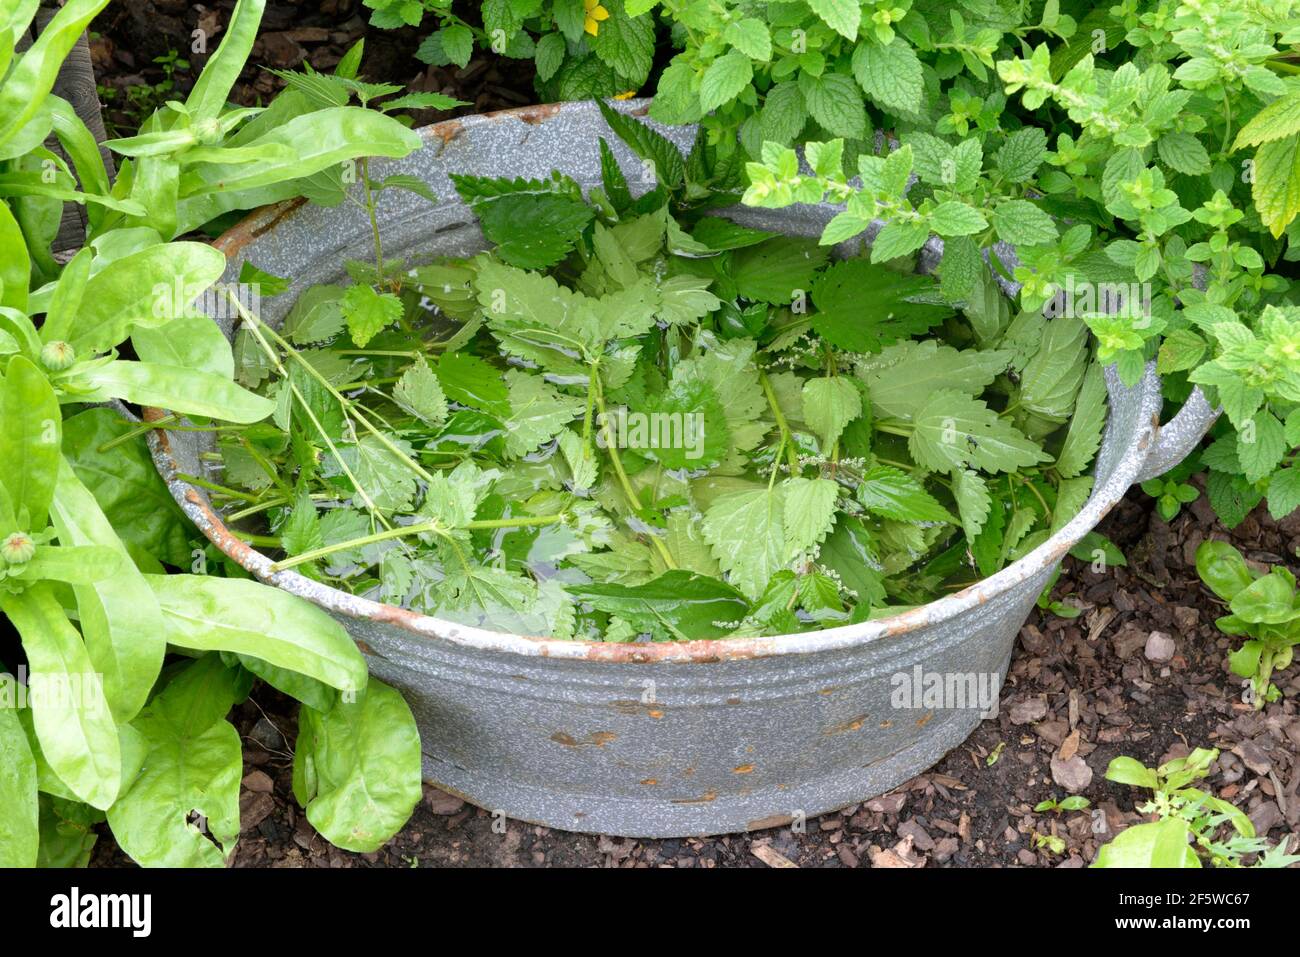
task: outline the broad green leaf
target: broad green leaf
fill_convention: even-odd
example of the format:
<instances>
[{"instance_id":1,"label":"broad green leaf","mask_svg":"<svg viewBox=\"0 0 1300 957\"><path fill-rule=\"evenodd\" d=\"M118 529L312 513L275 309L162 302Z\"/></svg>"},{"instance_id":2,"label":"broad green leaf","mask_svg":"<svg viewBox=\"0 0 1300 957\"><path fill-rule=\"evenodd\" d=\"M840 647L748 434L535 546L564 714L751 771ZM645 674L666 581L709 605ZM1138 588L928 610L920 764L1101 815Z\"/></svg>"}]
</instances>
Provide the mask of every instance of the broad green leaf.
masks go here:
<instances>
[{"instance_id":1,"label":"broad green leaf","mask_svg":"<svg viewBox=\"0 0 1300 957\"><path fill-rule=\"evenodd\" d=\"M957 505L963 529L968 540L973 541L978 535L988 518L992 502L987 482L977 472L967 469L953 471L952 492Z\"/></svg>"},{"instance_id":2,"label":"broad green leaf","mask_svg":"<svg viewBox=\"0 0 1300 957\"><path fill-rule=\"evenodd\" d=\"M752 59L766 61L770 59L772 50L771 39L768 27L761 19L748 17L730 22L723 33L723 39Z\"/></svg>"},{"instance_id":3,"label":"broad green leaf","mask_svg":"<svg viewBox=\"0 0 1300 957\"><path fill-rule=\"evenodd\" d=\"M1157 150L1162 161L1176 172L1194 176L1209 173L1211 166L1210 157L1205 147L1193 134L1185 132L1169 132L1160 137L1157 143Z\"/></svg>"},{"instance_id":4,"label":"broad green leaf","mask_svg":"<svg viewBox=\"0 0 1300 957\"><path fill-rule=\"evenodd\" d=\"M1200 860L1188 843L1188 825L1177 816L1163 819L1157 822L1132 825L1099 850L1092 867L1105 868L1200 868Z\"/></svg>"},{"instance_id":5,"label":"broad green leaf","mask_svg":"<svg viewBox=\"0 0 1300 957\"><path fill-rule=\"evenodd\" d=\"M900 36L895 36L890 44L882 45L874 41L862 41L855 46L852 57L852 71L858 83L877 105L887 110L909 114L918 113L921 108L924 89L921 64L911 46Z\"/></svg>"},{"instance_id":6,"label":"broad green leaf","mask_svg":"<svg viewBox=\"0 0 1300 957\"><path fill-rule=\"evenodd\" d=\"M951 200L940 203L929 214L929 226L933 231L944 237L958 237L971 235L983 231L988 225L982 213L970 206L959 201Z\"/></svg>"},{"instance_id":7,"label":"broad green leaf","mask_svg":"<svg viewBox=\"0 0 1300 957\"><path fill-rule=\"evenodd\" d=\"M104 698L104 693L80 635L69 620L50 585L38 583L17 594L0 595L0 606L19 632L28 660L32 680L48 682L55 694L33 697L32 712L35 731L45 758L63 783L80 799L100 809L107 809L118 796L122 770L118 731Z\"/></svg>"},{"instance_id":8,"label":"broad green leaf","mask_svg":"<svg viewBox=\"0 0 1300 957\"><path fill-rule=\"evenodd\" d=\"M39 841L39 820L37 796L37 770L26 733L14 710L9 707L0 707L0 868L36 867ZM0 690L0 697L11 699L16 695L14 679L8 675L0 675L0 689L7 685L8 689Z\"/></svg>"},{"instance_id":9,"label":"broad green leaf","mask_svg":"<svg viewBox=\"0 0 1300 957\"><path fill-rule=\"evenodd\" d=\"M66 485L61 466L57 488L55 513L77 528L83 523L72 515L72 510L83 511L98 503L95 511L106 516L105 521L93 520L99 530L85 540L76 540L73 544L111 544L120 540L138 561L156 560L179 567L189 563L192 528L171 496L153 464L144 436L123 440L136 426L111 408L92 408L68 418L63 424L64 458L84 488L75 493ZM78 504L59 509L58 496L76 494ZM84 501L87 488L94 500Z\"/></svg>"},{"instance_id":10,"label":"broad green leaf","mask_svg":"<svg viewBox=\"0 0 1300 957\"><path fill-rule=\"evenodd\" d=\"M1125 756L1120 756L1111 760L1105 775L1106 779L1118 783L1155 790L1159 784L1156 773L1133 758Z\"/></svg>"},{"instance_id":11,"label":"broad green leaf","mask_svg":"<svg viewBox=\"0 0 1300 957\"><path fill-rule=\"evenodd\" d=\"M634 585L603 583L569 587L568 591L578 599L628 622L639 631L670 639L689 640L716 638L728 634L749 610L749 604L739 590L715 578L679 569L669 571L644 584Z\"/></svg>"},{"instance_id":12,"label":"broad green leaf","mask_svg":"<svg viewBox=\"0 0 1300 957\"><path fill-rule=\"evenodd\" d=\"M239 787L242 771L240 740L235 727L221 719L200 730L189 728L160 712L157 703L134 721L149 746L144 771L108 811L108 821L118 845L137 863L146 867L222 867L239 834ZM206 826L206 834L191 819L195 814ZM180 708L182 702L164 702Z\"/></svg>"},{"instance_id":13,"label":"broad green leaf","mask_svg":"<svg viewBox=\"0 0 1300 957\"><path fill-rule=\"evenodd\" d=\"M166 646L160 609L149 586L130 559L128 551L100 504L65 460L60 467L52 510L52 520L63 542L78 545L97 545L115 549L122 557L119 570L113 577L74 588L86 651L96 670L104 676L104 695L117 722L130 721L144 705L162 667ZM114 415L110 410L89 410L69 422L70 427L85 416ZM107 475L95 484L100 491L118 492ZM153 500L153 510L174 503ZM148 496L133 503L149 505ZM155 484L161 487L154 473Z\"/></svg>"},{"instance_id":14,"label":"broad green leaf","mask_svg":"<svg viewBox=\"0 0 1300 957\"><path fill-rule=\"evenodd\" d=\"M934 470L949 470L973 465L988 472L1011 472L1049 459L1039 446L1025 437L982 402L950 388L934 392L916 413L908 447L917 463Z\"/></svg>"},{"instance_id":15,"label":"broad green leaf","mask_svg":"<svg viewBox=\"0 0 1300 957\"><path fill-rule=\"evenodd\" d=\"M803 418L823 442L822 448L828 451L834 446L847 424L862 414L862 400L857 387L847 379L839 377L821 377L808 380L803 386L802 395Z\"/></svg>"},{"instance_id":16,"label":"broad green leaf","mask_svg":"<svg viewBox=\"0 0 1300 957\"><path fill-rule=\"evenodd\" d=\"M1233 152L1248 146L1255 146L1292 136L1300 132L1300 94L1291 93L1268 104L1240 129L1233 145Z\"/></svg>"},{"instance_id":17,"label":"broad green leaf","mask_svg":"<svg viewBox=\"0 0 1300 957\"><path fill-rule=\"evenodd\" d=\"M1088 365L1089 329L1081 320L1062 317L1047 323L1038 349L1025 366L1020 379L1019 401L1022 407L1039 415L1062 421L1070 415Z\"/></svg>"},{"instance_id":18,"label":"broad green leaf","mask_svg":"<svg viewBox=\"0 0 1300 957\"><path fill-rule=\"evenodd\" d=\"M999 239L1012 245L1032 246L1056 241L1058 235L1056 225L1050 216L1037 205L1027 200L1005 200L993 209L993 223Z\"/></svg>"},{"instance_id":19,"label":"broad green leaf","mask_svg":"<svg viewBox=\"0 0 1300 957\"><path fill-rule=\"evenodd\" d=\"M393 399L404 409L428 425L436 427L444 423L448 414L447 399L438 379L427 362L421 359L405 371L393 390Z\"/></svg>"},{"instance_id":20,"label":"broad green leaf","mask_svg":"<svg viewBox=\"0 0 1300 957\"><path fill-rule=\"evenodd\" d=\"M1267 490L1268 507L1271 516L1276 520L1284 518L1300 506L1300 467L1293 465L1276 472L1270 477Z\"/></svg>"},{"instance_id":21,"label":"broad green leaf","mask_svg":"<svg viewBox=\"0 0 1300 957\"><path fill-rule=\"evenodd\" d=\"M821 543L829 532L835 520L839 486L831 479L792 477L784 482L781 487L783 498L784 547L787 560L810 550Z\"/></svg>"},{"instance_id":22,"label":"broad green leaf","mask_svg":"<svg viewBox=\"0 0 1300 957\"><path fill-rule=\"evenodd\" d=\"M475 204L474 209L486 238L495 245L497 256L503 261L520 268L541 269L553 266L569 254L592 219L593 209L581 199L550 192L541 193L506 195Z\"/></svg>"},{"instance_id":23,"label":"broad green leaf","mask_svg":"<svg viewBox=\"0 0 1300 957\"><path fill-rule=\"evenodd\" d=\"M905 522L955 522L953 515L928 493L920 483L900 470L890 466L876 466L866 471L857 490L857 498L865 508L881 516Z\"/></svg>"},{"instance_id":24,"label":"broad green leaf","mask_svg":"<svg viewBox=\"0 0 1300 957\"><path fill-rule=\"evenodd\" d=\"M714 60L705 71L701 79L700 98L702 108L707 112L715 109L728 103L750 84L753 74L752 64L749 56L737 50L733 50Z\"/></svg>"},{"instance_id":25,"label":"broad green leaf","mask_svg":"<svg viewBox=\"0 0 1300 957\"><path fill-rule=\"evenodd\" d=\"M368 285L359 284L349 287L340 301L340 307L354 345L360 349L365 348L372 338L387 327L398 321L402 313L402 303L393 293L380 293Z\"/></svg>"},{"instance_id":26,"label":"broad green leaf","mask_svg":"<svg viewBox=\"0 0 1300 957\"><path fill-rule=\"evenodd\" d=\"M1252 584L1255 579L1240 553L1231 545L1226 542L1209 539L1201 543L1197 550L1195 557L1197 572L1204 583L1222 600L1230 601Z\"/></svg>"},{"instance_id":27,"label":"broad green leaf","mask_svg":"<svg viewBox=\"0 0 1300 957\"><path fill-rule=\"evenodd\" d=\"M182 316L161 326L138 326L132 330L131 341L138 358L145 362L181 367L227 379L234 379L234 360L230 344L218 325L206 316Z\"/></svg>"},{"instance_id":28,"label":"broad green leaf","mask_svg":"<svg viewBox=\"0 0 1300 957\"><path fill-rule=\"evenodd\" d=\"M1085 471L1100 445L1106 412L1106 389L1101 366L1094 361L1085 374L1077 396L1073 415L1055 465L1057 472L1064 478L1073 478Z\"/></svg>"},{"instance_id":29,"label":"broad green leaf","mask_svg":"<svg viewBox=\"0 0 1300 957\"><path fill-rule=\"evenodd\" d=\"M584 400L562 394L540 376L515 369L506 370L505 377L512 414L506 421L506 453L512 457L525 455L551 439L566 425L583 412Z\"/></svg>"},{"instance_id":30,"label":"broad green leaf","mask_svg":"<svg viewBox=\"0 0 1300 957\"><path fill-rule=\"evenodd\" d=\"M225 257L213 247L193 242L177 242L150 246L110 262L89 278L76 316L69 329L68 340L82 359L106 351L124 340L132 326L151 327L162 326L183 315L195 299L223 275L226 264Z\"/></svg>"},{"instance_id":31,"label":"broad green leaf","mask_svg":"<svg viewBox=\"0 0 1300 957\"><path fill-rule=\"evenodd\" d=\"M633 17L625 15L622 10L622 0L613 0L609 8L611 16L601 23L595 36L588 39L597 57L614 70L617 76L628 78L628 85L634 88L644 82L650 71L655 50L655 21L650 17Z\"/></svg>"},{"instance_id":32,"label":"broad green leaf","mask_svg":"<svg viewBox=\"0 0 1300 957\"><path fill-rule=\"evenodd\" d=\"M4 379L0 386L0 480L7 489L15 514L28 514L28 527L19 530L38 533L45 527L61 457L62 416L52 387L44 374L24 356L13 356L9 361Z\"/></svg>"},{"instance_id":33,"label":"broad green leaf","mask_svg":"<svg viewBox=\"0 0 1300 957\"><path fill-rule=\"evenodd\" d=\"M1262 408L1254 414L1249 429L1238 431L1237 452L1238 459L1247 481L1256 482L1272 473L1288 451L1282 423L1266 408Z\"/></svg>"},{"instance_id":34,"label":"broad green leaf","mask_svg":"<svg viewBox=\"0 0 1300 957\"><path fill-rule=\"evenodd\" d=\"M885 348L879 355L861 360L855 365L858 376L866 382L874 414L910 420L933 391L942 388L958 389L971 396L976 396L1010 365L1011 353L998 350L958 350L931 340L907 340Z\"/></svg>"},{"instance_id":35,"label":"broad green leaf","mask_svg":"<svg viewBox=\"0 0 1300 957\"><path fill-rule=\"evenodd\" d=\"M731 584L751 599L757 599L774 573L785 565L788 555L785 536L783 498L780 489L761 488L724 494L706 510L702 530L723 570L728 573Z\"/></svg>"},{"instance_id":36,"label":"broad green leaf","mask_svg":"<svg viewBox=\"0 0 1300 957\"><path fill-rule=\"evenodd\" d=\"M1282 569L1275 569L1268 574L1260 577L1235 594L1229 601L1229 606L1234 615L1244 621L1257 624L1283 624L1300 619L1300 607L1297 607L1294 579L1288 579Z\"/></svg>"},{"instance_id":37,"label":"broad green leaf","mask_svg":"<svg viewBox=\"0 0 1300 957\"><path fill-rule=\"evenodd\" d=\"M0 203L0 306L12 308L26 313L28 301L28 289L31 282L31 262L22 230L6 203Z\"/></svg>"},{"instance_id":38,"label":"broad green leaf","mask_svg":"<svg viewBox=\"0 0 1300 957\"><path fill-rule=\"evenodd\" d=\"M332 843L344 849L360 853L376 851L403 826L422 795L420 742L412 714L397 691L372 678L354 701L341 700L330 712L322 714L309 707L301 708L294 762L294 792L313 826Z\"/></svg>"},{"instance_id":39,"label":"broad green leaf","mask_svg":"<svg viewBox=\"0 0 1300 957\"><path fill-rule=\"evenodd\" d=\"M859 25L861 17L861 4L855 0L809 0L808 4L821 20L845 38L851 41L857 39Z\"/></svg>"},{"instance_id":40,"label":"broad green leaf","mask_svg":"<svg viewBox=\"0 0 1300 957\"><path fill-rule=\"evenodd\" d=\"M806 239L782 236L736 251L733 255L731 276L740 295L747 299L776 304L789 304L812 287L814 275L829 259L829 251Z\"/></svg>"},{"instance_id":41,"label":"broad green leaf","mask_svg":"<svg viewBox=\"0 0 1300 957\"><path fill-rule=\"evenodd\" d=\"M78 380L88 390L79 396L85 401L105 402L116 398L146 406L152 406L183 414L204 416L235 423L258 422L271 414L276 406L272 401L248 391L225 378L209 373L194 371L183 367L143 362L117 360L85 370Z\"/></svg>"},{"instance_id":42,"label":"broad green leaf","mask_svg":"<svg viewBox=\"0 0 1300 957\"><path fill-rule=\"evenodd\" d=\"M329 615L308 602L274 588L250 580L184 575L151 575L146 577L160 604L168 642L176 646L203 651L219 650L249 655L311 677L340 690L356 691L365 684L366 664L345 630Z\"/></svg>"},{"instance_id":43,"label":"broad green leaf","mask_svg":"<svg viewBox=\"0 0 1300 957\"><path fill-rule=\"evenodd\" d=\"M1252 198L1261 220L1274 237L1279 237L1300 210L1300 135L1294 135L1263 143L1256 151L1252 189Z\"/></svg>"},{"instance_id":44,"label":"broad green leaf","mask_svg":"<svg viewBox=\"0 0 1300 957\"><path fill-rule=\"evenodd\" d=\"M1047 149L1047 134L1041 129L1034 126L1027 126L1009 134L995 156L998 170L1007 182L1018 183L1027 182L1032 178L1046 157Z\"/></svg>"},{"instance_id":45,"label":"broad green leaf","mask_svg":"<svg viewBox=\"0 0 1300 957\"><path fill-rule=\"evenodd\" d=\"M874 606L883 605L886 598L881 565L870 532L859 519L849 516L840 516L834 529L824 542L818 561L838 574L843 585L856 594L858 602Z\"/></svg>"},{"instance_id":46,"label":"broad green leaf","mask_svg":"<svg viewBox=\"0 0 1300 957\"><path fill-rule=\"evenodd\" d=\"M805 105L809 115L823 128L835 136L861 140L867 136L868 120L860 92L850 77L839 73L826 73L819 77L801 76L801 84Z\"/></svg>"},{"instance_id":47,"label":"broad green leaf","mask_svg":"<svg viewBox=\"0 0 1300 957\"><path fill-rule=\"evenodd\" d=\"M936 284L927 276L903 275L859 258L836 263L821 273L812 286L812 300L816 310L811 317L813 329L832 346L852 352L879 352L884 345L920 334L952 314L953 309L932 299Z\"/></svg>"}]
</instances>

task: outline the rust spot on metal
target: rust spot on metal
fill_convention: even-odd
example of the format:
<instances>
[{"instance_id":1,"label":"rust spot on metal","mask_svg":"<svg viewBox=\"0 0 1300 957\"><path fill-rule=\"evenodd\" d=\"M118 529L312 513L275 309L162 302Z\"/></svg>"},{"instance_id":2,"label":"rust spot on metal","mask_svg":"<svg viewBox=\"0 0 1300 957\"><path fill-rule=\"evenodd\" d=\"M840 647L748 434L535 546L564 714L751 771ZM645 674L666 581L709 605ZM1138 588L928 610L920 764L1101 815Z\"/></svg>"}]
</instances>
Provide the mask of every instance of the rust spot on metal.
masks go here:
<instances>
[{"instance_id":1,"label":"rust spot on metal","mask_svg":"<svg viewBox=\"0 0 1300 957\"><path fill-rule=\"evenodd\" d=\"M734 768L732 773L741 774L749 774L753 772L756 766L751 763L749 764L743 764Z\"/></svg>"},{"instance_id":2,"label":"rust spot on metal","mask_svg":"<svg viewBox=\"0 0 1300 957\"><path fill-rule=\"evenodd\" d=\"M271 230L294 211L306 203L305 198L299 197L263 207L253 212L212 242L212 246L229 258L236 256L246 246L255 239Z\"/></svg>"},{"instance_id":3,"label":"rust spot on metal","mask_svg":"<svg viewBox=\"0 0 1300 957\"><path fill-rule=\"evenodd\" d=\"M931 711L916 721L916 726L920 728L924 727L934 716L934 712Z\"/></svg>"},{"instance_id":4,"label":"rust spot on metal","mask_svg":"<svg viewBox=\"0 0 1300 957\"><path fill-rule=\"evenodd\" d=\"M659 783L657 779L653 778L648 778L640 781L639 783L646 786L654 786Z\"/></svg>"},{"instance_id":5,"label":"rust spot on metal","mask_svg":"<svg viewBox=\"0 0 1300 957\"><path fill-rule=\"evenodd\" d=\"M893 724L892 720L887 720L881 722L879 726L882 729L887 729L892 728Z\"/></svg>"},{"instance_id":6,"label":"rust spot on metal","mask_svg":"<svg viewBox=\"0 0 1300 957\"><path fill-rule=\"evenodd\" d=\"M830 726L823 731L823 734L829 736L847 732L860 730L868 716L863 714L846 721Z\"/></svg>"},{"instance_id":7,"label":"rust spot on metal","mask_svg":"<svg viewBox=\"0 0 1300 957\"><path fill-rule=\"evenodd\" d=\"M463 123L458 119L451 119L430 126L427 131L428 135L436 137L442 141L444 146L459 137L463 129Z\"/></svg>"},{"instance_id":8,"label":"rust spot on metal","mask_svg":"<svg viewBox=\"0 0 1300 957\"><path fill-rule=\"evenodd\" d=\"M753 831L764 830L776 827L782 827L790 824L794 818L790 815L783 815L779 814L754 820L746 823L746 831Z\"/></svg>"},{"instance_id":9,"label":"rust spot on metal","mask_svg":"<svg viewBox=\"0 0 1300 957\"><path fill-rule=\"evenodd\" d=\"M682 774L685 776L691 776L695 773L696 769L694 765L683 770Z\"/></svg>"},{"instance_id":10,"label":"rust spot on metal","mask_svg":"<svg viewBox=\"0 0 1300 957\"><path fill-rule=\"evenodd\" d=\"M716 791L708 791L696 798L678 799L674 799L671 803L679 805L704 804L713 802L717 797Z\"/></svg>"},{"instance_id":11,"label":"rust spot on metal","mask_svg":"<svg viewBox=\"0 0 1300 957\"><path fill-rule=\"evenodd\" d=\"M625 715L634 716L643 714L656 719L662 718L664 714L662 706L644 703L636 700L621 699L611 702L611 707Z\"/></svg>"},{"instance_id":12,"label":"rust spot on metal","mask_svg":"<svg viewBox=\"0 0 1300 957\"><path fill-rule=\"evenodd\" d=\"M557 115L562 107L562 103L552 103L525 107L515 110L499 111L502 117L513 117L531 125L537 125Z\"/></svg>"},{"instance_id":13,"label":"rust spot on metal","mask_svg":"<svg viewBox=\"0 0 1300 957\"><path fill-rule=\"evenodd\" d=\"M371 646L365 641L358 639L354 639L354 641L360 651L365 654L374 656L376 654Z\"/></svg>"},{"instance_id":14,"label":"rust spot on metal","mask_svg":"<svg viewBox=\"0 0 1300 957\"><path fill-rule=\"evenodd\" d=\"M726 700L726 704L731 705L737 705L742 704L742 700L737 697L731 697Z\"/></svg>"},{"instance_id":15,"label":"rust spot on metal","mask_svg":"<svg viewBox=\"0 0 1300 957\"><path fill-rule=\"evenodd\" d=\"M834 693L839 689L836 687L826 687L828 688L819 689L818 694L821 695L830 695Z\"/></svg>"},{"instance_id":16,"label":"rust spot on metal","mask_svg":"<svg viewBox=\"0 0 1300 957\"><path fill-rule=\"evenodd\" d=\"M568 747L594 746L601 749L607 744L617 739L617 734L607 731L592 732L585 740L579 740L565 732L558 731L550 736L550 740Z\"/></svg>"}]
</instances>

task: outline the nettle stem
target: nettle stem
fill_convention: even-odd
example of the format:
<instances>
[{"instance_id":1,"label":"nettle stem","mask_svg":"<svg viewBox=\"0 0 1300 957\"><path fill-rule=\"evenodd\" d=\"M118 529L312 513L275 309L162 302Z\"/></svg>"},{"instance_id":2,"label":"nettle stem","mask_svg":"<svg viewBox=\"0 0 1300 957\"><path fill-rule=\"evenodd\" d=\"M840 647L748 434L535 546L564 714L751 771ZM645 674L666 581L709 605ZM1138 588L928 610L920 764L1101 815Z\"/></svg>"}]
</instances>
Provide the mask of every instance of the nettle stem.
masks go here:
<instances>
[{"instance_id":1,"label":"nettle stem","mask_svg":"<svg viewBox=\"0 0 1300 957\"><path fill-rule=\"evenodd\" d=\"M262 335L262 329L274 334L273 330L261 323L260 318L252 315L237 298L226 291L227 298L234 306L242 318L244 325L267 356L320 437L368 510L385 529L393 527L378 509L372 498L350 468L314 413L305 397L289 375L279 356Z\"/></svg>"},{"instance_id":2,"label":"nettle stem","mask_svg":"<svg viewBox=\"0 0 1300 957\"><path fill-rule=\"evenodd\" d=\"M798 453L794 442L792 433L777 400L769 379L764 371L760 369L758 373L759 381L772 412L781 436L781 444L788 453L788 461L793 475L799 473Z\"/></svg>"},{"instance_id":3,"label":"nettle stem","mask_svg":"<svg viewBox=\"0 0 1300 957\"><path fill-rule=\"evenodd\" d=\"M605 449L608 453L623 492L634 513L640 512L643 506L631 484L623 465L617 446L617 437L613 433L610 418L607 413L599 377L598 363L592 362L590 375L591 391L605 432L606 440ZM668 569L672 570L678 567L670 552L657 535L649 533L650 539Z\"/></svg>"},{"instance_id":4,"label":"nettle stem","mask_svg":"<svg viewBox=\"0 0 1300 957\"><path fill-rule=\"evenodd\" d=\"M369 157L361 158L361 175L365 198L366 211L371 225L376 265L376 275L377 283L381 284L384 280L384 267L381 234L377 216L377 210L370 182L368 162Z\"/></svg>"},{"instance_id":5,"label":"nettle stem","mask_svg":"<svg viewBox=\"0 0 1300 957\"><path fill-rule=\"evenodd\" d=\"M271 338L289 357L295 361L339 402L345 413L397 458L411 471L426 482L434 482L432 475L411 458L386 435L374 427L367 417L359 412L356 404L346 397L334 386L286 340L268 326L261 326Z\"/></svg>"},{"instance_id":6,"label":"nettle stem","mask_svg":"<svg viewBox=\"0 0 1300 957\"><path fill-rule=\"evenodd\" d=\"M399 526L346 541L316 548L272 564L272 571L281 571L343 551L412 535L429 534L447 537L450 529L436 519L403 526ZM555 524L565 519L565 512L545 516L509 518L471 521L456 527L468 530L537 527Z\"/></svg>"}]
</instances>

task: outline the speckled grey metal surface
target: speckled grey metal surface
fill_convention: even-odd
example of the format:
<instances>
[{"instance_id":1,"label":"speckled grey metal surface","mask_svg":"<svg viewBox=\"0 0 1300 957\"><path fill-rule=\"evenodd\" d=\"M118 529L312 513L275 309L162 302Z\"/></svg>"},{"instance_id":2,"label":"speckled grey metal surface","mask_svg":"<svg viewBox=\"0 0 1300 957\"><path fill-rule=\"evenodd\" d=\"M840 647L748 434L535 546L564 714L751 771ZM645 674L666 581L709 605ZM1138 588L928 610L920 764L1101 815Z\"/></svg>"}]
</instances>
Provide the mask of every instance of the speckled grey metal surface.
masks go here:
<instances>
[{"instance_id":1,"label":"speckled grey metal surface","mask_svg":"<svg viewBox=\"0 0 1300 957\"><path fill-rule=\"evenodd\" d=\"M364 651L375 674L403 690L420 724L426 779L506 816L565 829L644 837L680 836L754 829L824 812L881 793L927 767L966 738L981 718L979 704L940 708L924 698L902 700L934 674L975 689L981 676L1004 676L1017 632L1060 558L1142 477L1158 473L1186 455L1213 421L1213 411L1198 397L1161 428L1159 382L1150 369L1142 383L1130 390L1109 373L1110 412L1091 498L1081 513L1041 547L994 576L951 596L891 618L789 637L624 645L562 641L481 630L354 597L288 571L273 573L270 560L230 535L201 490L175 478L178 472L203 474L200 453L211 447L204 433L155 432L151 437L156 463L185 512L212 541L257 577L318 603L346 625ZM437 206L403 192L386 191L380 205L386 252L470 253L482 247L481 235L447 179L448 172L541 177L558 167L588 187L599 182L597 134L605 134L634 183L640 164L609 133L593 104L573 104L468 118L424 129L425 150L381 170L417 174L443 199ZM286 203L255 214L217 243L229 255L232 281L246 257L273 274L294 277L294 291L264 305L265 320L277 325L293 296L307 285L341 278L344 259L365 256L369 242L365 218L348 204L333 210ZM817 235L833 208L798 207L776 212L738 208L735 218L791 233ZM692 130L666 131L684 149ZM937 261L937 246L922 256L922 269Z\"/></svg>"}]
</instances>

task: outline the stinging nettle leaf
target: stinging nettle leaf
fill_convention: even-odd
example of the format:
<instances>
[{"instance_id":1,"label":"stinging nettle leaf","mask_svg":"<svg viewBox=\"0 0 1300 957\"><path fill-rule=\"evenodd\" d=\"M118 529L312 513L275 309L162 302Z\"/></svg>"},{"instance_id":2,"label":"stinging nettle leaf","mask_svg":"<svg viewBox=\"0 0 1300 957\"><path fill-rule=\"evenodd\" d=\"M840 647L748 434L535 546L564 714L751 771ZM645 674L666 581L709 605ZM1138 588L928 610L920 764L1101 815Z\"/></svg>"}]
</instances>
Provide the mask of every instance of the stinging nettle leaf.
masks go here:
<instances>
[{"instance_id":1,"label":"stinging nettle leaf","mask_svg":"<svg viewBox=\"0 0 1300 957\"><path fill-rule=\"evenodd\" d=\"M915 415L908 447L915 460L926 467L938 471L974 465L983 470L993 472L1011 472L1049 459L1040 446L1026 438L1011 425L1003 420L982 401L950 389L934 392Z\"/></svg>"}]
</instances>

